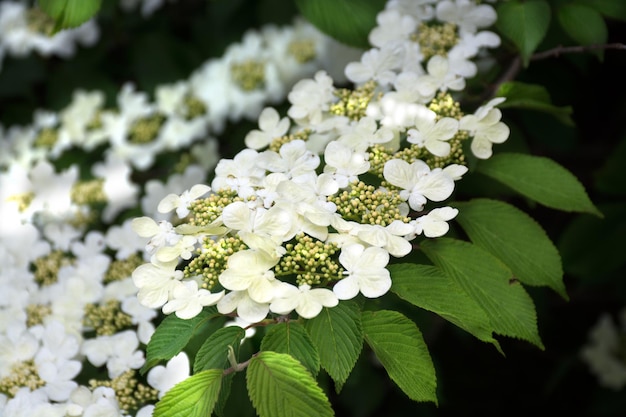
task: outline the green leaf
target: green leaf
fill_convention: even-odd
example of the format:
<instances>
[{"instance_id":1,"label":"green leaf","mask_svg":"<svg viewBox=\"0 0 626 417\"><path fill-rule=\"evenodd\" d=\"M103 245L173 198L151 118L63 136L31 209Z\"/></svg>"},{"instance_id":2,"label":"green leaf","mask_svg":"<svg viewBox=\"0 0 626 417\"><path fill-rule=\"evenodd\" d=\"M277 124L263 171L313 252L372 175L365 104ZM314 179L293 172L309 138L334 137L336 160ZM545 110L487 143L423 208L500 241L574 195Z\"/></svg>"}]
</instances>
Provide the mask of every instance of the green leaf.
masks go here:
<instances>
[{"instance_id":1,"label":"green leaf","mask_svg":"<svg viewBox=\"0 0 626 417\"><path fill-rule=\"evenodd\" d=\"M309 335L301 324L292 321L275 324L264 336L260 347L262 351L271 351L289 354L300 362L311 372L313 376L316 376L320 368L320 360L319 355Z\"/></svg>"},{"instance_id":2,"label":"green leaf","mask_svg":"<svg viewBox=\"0 0 626 417\"><path fill-rule=\"evenodd\" d=\"M55 32L63 29L67 29L77 27L91 19L97 13L100 8L102 0L38 0L38 4L42 10L56 21Z\"/></svg>"},{"instance_id":3,"label":"green leaf","mask_svg":"<svg viewBox=\"0 0 626 417\"><path fill-rule=\"evenodd\" d=\"M319 354L321 365L335 382L337 392L339 392L347 379L357 360L363 346L363 337L361 325L360 311L356 303L348 301L342 301L334 308L324 308L318 316L307 321L305 326Z\"/></svg>"},{"instance_id":4,"label":"green leaf","mask_svg":"<svg viewBox=\"0 0 626 417\"><path fill-rule=\"evenodd\" d=\"M573 110L571 106L560 107L552 104L550 96L547 90L544 86L524 83L515 81L502 83L496 93L496 96L506 97L506 101L499 105L500 108L517 108L533 110L544 112L552 115L562 123L568 126L575 126L571 116Z\"/></svg>"},{"instance_id":5,"label":"green leaf","mask_svg":"<svg viewBox=\"0 0 626 417\"><path fill-rule=\"evenodd\" d=\"M509 204L495 200L485 199L476 199L469 202L453 204L460 211L456 218L474 244L486 250L499 259L510 268L516 278L525 284L533 286L549 286L564 298L568 298L563 281L563 273L560 256L558 251L541 226L533 219L524 212Z\"/></svg>"},{"instance_id":6,"label":"green leaf","mask_svg":"<svg viewBox=\"0 0 626 417\"><path fill-rule=\"evenodd\" d=\"M610 151L601 168L596 171L594 177L594 185L597 190L614 196L626 196L626 182L624 178L623 168L626 163L626 137L622 137L621 141Z\"/></svg>"},{"instance_id":7,"label":"green leaf","mask_svg":"<svg viewBox=\"0 0 626 417\"><path fill-rule=\"evenodd\" d=\"M366 1L356 0L296 0L296 4L301 14L321 31L339 41L354 47L366 49L370 47L368 36L370 32L376 25L376 16L384 7L386 0L370 0Z\"/></svg>"},{"instance_id":8,"label":"green leaf","mask_svg":"<svg viewBox=\"0 0 626 417\"><path fill-rule=\"evenodd\" d=\"M534 0L528 1L514 0L500 3L497 8L498 19L495 25L501 34L513 42L517 48L521 55L524 66L527 67L531 56L546 35L550 23L551 15L551 9L547 2L543 0Z\"/></svg>"},{"instance_id":9,"label":"green leaf","mask_svg":"<svg viewBox=\"0 0 626 417\"><path fill-rule=\"evenodd\" d=\"M391 290L401 298L416 306L435 313L475 336L480 340L497 345L499 344L492 336L493 329L486 313L454 280L443 273L439 268L429 265L407 263L403 264L393 264L388 266L392 279L392 285Z\"/></svg>"},{"instance_id":10,"label":"green leaf","mask_svg":"<svg viewBox=\"0 0 626 417\"><path fill-rule=\"evenodd\" d=\"M594 9L606 17L619 20L626 21L626 2L622 1L610 0L577 0L577 3L585 5Z\"/></svg>"},{"instance_id":11,"label":"green leaf","mask_svg":"<svg viewBox=\"0 0 626 417\"><path fill-rule=\"evenodd\" d=\"M420 247L429 259L449 276L481 306L488 316L495 333L505 336L522 339L530 342L543 349L543 345L539 336L537 328L535 307L532 300L526 292L519 281L515 279L510 269L488 252L468 242L449 238L440 238L424 241Z\"/></svg>"},{"instance_id":12,"label":"green leaf","mask_svg":"<svg viewBox=\"0 0 626 417\"><path fill-rule=\"evenodd\" d=\"M603 216L590 200L583 186L572 173L554 161L548 158L514 153L500 153L486 160L481 160L477 167L477 171L490 177L508 186L519 193L541 204L554 209L570 212L580 212Z\"/></svg>"},{"instance_id":13,"label":"green leaf","mask_svg":"<svg viewBox=\"0 0 626 417\"><path fill-rule=\"evenodd\" d=\"M146 361L140 371L142 374L163 360L169 360L180 352L184 348L194 335L199 333L204 325L212 318L216 316L213 309L205 309L197 316L188 320L181 319L173 314L166 317L156 329L149 342L146 348Z\"/></svg>"},{"instance_id":14,"label":"green leaf","mask_svg":"<svg viewBox=\"0 0 626 417\"><path fill-rule=\"evenodd\" d=\"M154 417L203 417L210 416L218 397L221 385L223 371L220 369L210 369L194 375L177 384L165 394L163 398L157 402L153 413Z\"/></svg>"},{"instance_id":15,"label":"green leaf","mask_svg":"<svg viewBox=\"0 0 626 417\"><path fill-rule=\"evenodd\" d=\"M386 310L375 311L366 311L362 313L362 321L365 340L372 349L388 373L390 377L402 390L411 399L418 402L431 401L437 404L436 387L436 378L434 366L426 345L418 328L413 322L399 312Z\"/></svg>"},{"instance_id":16,"label":"green leaf","mask_svg":"<svg viewBox=\"0 0 626 417\"><path fill-rule=\"evenodd\" d=\"M571 3L567 3L558 8L557 15L559 23L566 33L575 41L582 45L602 44L607 42L608 37L608 30L605 22L600 13L592 8L584 5Z\"/></svg>"},{"instance_id":17,"label":"green leaf","mask_svg":"<svg viewBox=\"0 0 626 417\"><path fill-rule=\"evenodd\" d=\"M251 359L246 374L246 379L249 396L257 412L260 417L325 417L334 415L327 397L311 375L304 366L290 355L269 351L263 351Z\"/></svg>"},{"instance_id":18,"label":"green leaf","mask_svg":"<svg viewBox=\"0 0 626 417\"><path fill-rule=\"evenodd\" d=\"M231 366L228 358L228 347L232 346L236 356L237 355L243 338L245 337L245 330L238 326L227 326L219 329L212 333L205 341L197 352L193 366L194 373L209 369L224 369Z\"/></svg>"}]
</instances>

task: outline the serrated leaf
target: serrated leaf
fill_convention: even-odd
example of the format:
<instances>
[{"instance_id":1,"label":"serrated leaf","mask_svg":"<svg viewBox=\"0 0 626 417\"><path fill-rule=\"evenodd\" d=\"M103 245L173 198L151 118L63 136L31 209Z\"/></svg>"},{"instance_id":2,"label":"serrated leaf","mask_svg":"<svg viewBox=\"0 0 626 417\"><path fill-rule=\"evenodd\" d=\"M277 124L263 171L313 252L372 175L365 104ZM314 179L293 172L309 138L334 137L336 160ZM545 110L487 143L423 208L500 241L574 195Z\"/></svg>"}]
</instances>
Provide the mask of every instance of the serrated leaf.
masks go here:
<instances>
[{"instance_id":1,"label":"serrated leaf","mask_svg":"<svg viewBox=\"0 0 626 417\"><path fill-rule=\"evenodd\" d=\"M317 384L315 380L302 364L288 354L267 351L263 351L251 359L246 372L246 379L249 396L257 412L260 417L325 417L334 415L328 399L321 388Z\"/></svg>"},{"instance_id":2,"label":"serrated leaf","mask_svg":"<svg viewBox=\"0 0 626 417\"><path fill-rule=\"evenodd\" d=\"M506 97L506 101L499 105L500 108L519 108L539 111L553 115L556 118L562 123L568 126L575 126L571 116L573 110L571 106L558 107L552 104L550 96L547 90L544 86L524 83L516 81L502 83L496 92L496 96Z\"/></svg>"},{"instance_id":3,"label":"serrated leaf","mask_svg":"<svg viewBox=\"0 0 626 417\"><path fill-rule=\"evenodd\" d=\"M488 199L476 199L469 202L460 202L454 203L454 207L460 209L456 219L465 231L473 243L494 255L510 268L516 278L525 284L533 286L549 286L564 298L568 298L563 281L563 271L558 251L541 226L527 214L513 206L500 201Z\"/></svg>"},{"instance_id":4,"label":"serrated leaf","mask_svg":"<svg viewBox=\"0 0 626 417\"><path fill-rule=\"evenodd\" d=\"M165 318L156 329L149 342L146 348L146 361L140 371L142 374L163 360L169 360L183 350L192 337L200 331L207 322L216 316L214 309L205 309L197 316L188 320L178 318L176 315L170 315Z\"/></svg>"},{"instance_id":5,"label":"serrated leaf","mask_svg":"<svg viewBox=\"0 0 626 417\"><path fill-rule=\"evenodd\" d=\"M287 322L279 323L270 328L263 338L260 347L262 351L271 351L289 354L303 364L314 377L318 374L320 366L320 360L319 355L309 335L302 325L292 320Z\"/></svg>"},{"instance_id":6,"label":"serrated leaf","mask_svg":"<svg viewBox=\"0 0 626 417\"><path fill-rule=\"evenodd\" d=\"M477 171L490 177L508 186L519 193L541 204L551 208L568 212L580 212L603 216L590 200L583 186L572 173L554 161L548 158L514 153L500 153L486 160L481 160L477 167Z\"/></svg>"},{"instance_id":7,"label":"serrated leaf","mask_svg":"<svg viewBox=\"0 0 626 417\"><path fill-rule=\"evenodd\" d=\"M212 333L205 341L197 352L193 366L194 373L209 369L223 369L229 367L230 363L228 359L228 346L231 346L237 356L242 339L245 337L245 330L238 326L227 326L219 329Z\"/></svg>"},{"instance_id":8,"label":"serrated leaf","mask_svg":"<svg viewBox=\"0 0 626 417\"><path fill-rule=\"evenodd\" d=\"M414 323L402 314L395 311L382 310L374 312L368 311L362 312L362 322L365 340L372 349L393 381L397 384L408 397L415 401L422 402L431 401L437 404L436 387L436 377L433 363L420 331Z\"/></svg>"},{"instance_id":9,"label":"serrated leaf","mask_svg":"<svg viewBox=\"0 0 626 417\"><path fill-rule=\"evenodd\" d=\"M558 8L557 17L561 26L568 35L574 40L582 45L602 44L607 42L608 37L608 30L605 22L599 12L590 7L584 5L572 3L567 3Z\"/></svg>"},{"instance_id":10,"label":"serrated leaf","mask_svg":"<svg viewBox=\"0 0 626 417\"><path fill-rule=\"evenodd\" d=\"M38 0L39 7L47 14L56 21L55 31L77 27L86 22L96 15L101 5L101 0Z\"/></svg>"},{"instance_id":11,"label":"serrated leaf","mask_svg":"<svg viewBox=\"0 0 626 417\"><path fill-rule=\"evenodd\" d=\"M301 14L321 31L337 40L350 46L366 49L370 47L368 36L376 24L376 16L384 7L386 0L370 0L366 1L356 0L296 0L296 4Z\"/></svg>"},{"instance_id":12,"label":"serrated leaf","mask_svg":"<svg viewBox=\"0 0 626 417\"><path fill-rule=\"evenodd\" d=\"M449 238L439 238L437 239L424 241L420 247L429 259L450 277L481 306L488 316L495 333L528 341L543 349L543 345L539 336L537 328L535 307L531 298L526 292L519 281L515 280L511 271L500 261L488 252L468 242Z\"/></svg>"},{"instance_id":13,"label":"serrated leaf","mask_svg":"<svg viewBox=\"0 0 626 417\"><path fill-rule=\"evenodd\" d=\"M219 395L221 384L223 371L220 369L210 369L194 375L179 383L169 390L160 401L158 401L153 412L153 417L203 417L210 416L212 412Z\"/></svg>"},{"instance_id":14,"label":"serrated leaf","mask_svg":"<svg viewBox=\"0 0 626 417\"><path fill-rule=\"evenodd\" d=\"M416 264L393 264L388 266L392 279L392 285L391 290L401 298L418 307L431 311L472 334L480 340L495 344L498 348L498 343L492 336L493 329L486 313L454 280L446 275L438 268L430 265Z\"/></svg>"},{"instance_id":15,"label":"serrated leaf","mask_svg":"<svg viewBox=\"0 0 626 417\"><path fill-rule=\"evenodd\" d=\"M359 307L352 301L342 301L336 307L323 309L317 317L306 321L305 327L318 351L321 365L334 381L338 393L347 379L357 360L362 348L363 340Z\"/></svg>"},{"instance_id":16,"label":"serrated leaf","mask_svg":"<svg viewBox=\"0 0 626 417\"><path fill-rule=\"evenodd\" d=\"M549 27L551 16L551 9L547 2L543 0L533 0L529 1L513 0L514 1L503 2L498 5L497 10L498 19L496 25L499 32L513 42L521 55L524 66L528 66L530 57L537 48L545 36Z\"/></svg>"}]
</instances>

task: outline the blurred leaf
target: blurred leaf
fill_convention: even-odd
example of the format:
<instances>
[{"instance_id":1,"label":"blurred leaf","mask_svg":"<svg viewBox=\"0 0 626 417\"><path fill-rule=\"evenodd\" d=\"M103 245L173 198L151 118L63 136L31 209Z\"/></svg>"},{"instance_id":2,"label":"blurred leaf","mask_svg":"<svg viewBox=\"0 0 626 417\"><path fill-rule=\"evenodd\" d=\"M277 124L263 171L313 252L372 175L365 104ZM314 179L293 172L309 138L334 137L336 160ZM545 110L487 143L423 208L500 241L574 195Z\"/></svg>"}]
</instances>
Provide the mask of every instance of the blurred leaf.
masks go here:
<instances>
[{"instance_id":1,"label":"blurred leaf","mask_svg":"<svg viewBox=\"0 0 626 417\"><path fill-rule=\"evenodd\" d=\"M488 252L473 244L464 241L448 238L439 238L432 240L426 240L421 244L421 248L434 264L450 277L480 305L487 314L495 333L528 341L543 349L543 345L538 333L535 308L532 300L519 281L515 280L512 272L499 260Z\"/></svg>"},{"instance_id":2,"label":"blurred leaf","mask_svg":"<svg viewBox=\"0 0 626 417\"><path fill-rule=\"evenodd\" d=\"M556 248L540 225L528 215L515 207L501 201L485 199L476 199L469 202L456 202L452 205L459 209L459 214L456 218L474 244L486 250L499 259L511 269L515 277L525 284L533 286L549 286L564 298L568 298L563 281L563 273L560 256Z\"/></svg>"},{"instance_id":3,"label":"blurred leaf","mask_svg":"<svg viewBox=\"0 0 626 417\"><path fill-rule=\"evenodd\" d=\"M499 153L487 160L482 160L477 168L479 172L495 179L512 188L521 194L546 206L555 209L570 212L584 212L602 216L589 198L584 187L572 173L551 159L543 157L511 153Z\"/></svg>"},{"instance_id":4,"label":"blurred leaf","mask_svg":"<svg viewBox=\"0 0 626 417\"><path fill-rule=\"evenodd\" d=\"M626 2L619 0L576 0L576 3L584 5L590 7L594 9L606 17L619 20L626 21Z\"/></svg>"},{"instance_id":5,"label":"blurred leaf","mask_svg":"<svg viewBox=\"0 0 626 417\"><path fill-rule=\"evenodd\" d=\"M552 104L548 90L544 86L514 81L502 83L495 95L497 96L506 97L506 101L499 105L500 108L520 108L541 111L552 115L565 125L570 126L575 126L571 116L573 110L571 106L560 107Z\"/></svg>"},{"instance_id":6,"label":"blurred leaf","mask_svg":"<svg viewBox=\"0 0 626 417\"><path fill-rule=\"evenodd\" d=\"M246 378L249 396L260 417L329 417L334 415L328 399L321 388L317 384L315 380L302 364L288 354L267 351L263 351L251 359L246 371Z\"/></svg>"},{"instance_id":7,"label":"blurred leaf","mask_svg":"<svg viewBox=\"0 0 626 417\"><path fill-rule=\"evenodd\" d=\"M604 214L603 219L588 215L582 215L575 218L564 231L560 237L558 244L563 260L565 271L573 276L590 281L595 280L599 281L610 273L625 265L626 259L624 255L624 238L626 234L626 203L612 203L599 206Z\"/></svg>"},{"instance_id":8,"label":"blurred leaf","mask_svg":"<svg viewBox=\"0 0 626 417\"><path fill-rule=\"evenodd\" d=\"M305 329L309 332L311 339L319 354L321 366L326 370L335 383L338 393L347 379L358 358L362 348L363 342L360 313L358 306L353 302L342 302L334 308L324 308L320 314L314 318L306 321Z\"/></svg>"},{"instance_id":9,"label":"blurred leaf","mask_svg":"<svg viewBox=\"0 0 626 417\"><path fill-rule=\"evenodd\" d=\"M153 413L154 417L201 417L210 416L218 397L221 385L222 375L223 371L220 369L210 369L194 375L182 381L169 390L160 401L158 401Z\"/></svg>"},{"instance_id":10,"label":"blurred leaf","mask_svg":"<svg viewBox=\"0 0 626 417\"><path fill-rule=\"evenodd\" d=\"M305 366L314 377L319 371L320 365L320 361L318 353L312 342L310 337L302 325L292 321L275 324L266 334L263 338L261 344L261 351L271 351L289 354Z\"/></svg>"},{"instance_id":11,"label":"blurred leaf","mask_svg":"<svg viewBox=\"0 0 626 417\"><path fill-rule=\"evenodd\" d=\"M626 165L626 136L620 142L609 154L605 163L595 175L595 186L598 190L611 195L626 195L626 181L624 181L624 165Z\"/></svg>"},{"instance_id":12,"label":"blurred leaf","mask_svg":"<svg viewBox=\"0 0 626 417\"><path fill-rule=\"evenodd\" d=\"M391 290L401 298L416 306L433 312L470 333L481 340L498 346L498 342L492 336L493 329L485 312L453 279L446 275L438 268L432 265L412 264L394 264L389 266L392 278L392 286Z\"/></svg>"},{"instance_id":13,"label":"blurred leaf","mask_svg":"<svg viewBox=\"0 0 626 417\"><path fill-rule=\"evenodd\" d=\"M543 0L534 0L528 1L514 0L500 3L497 8L498 19L496 23L496 27L501 33L515 44L522 58L524 66L528 66L529 61L532 54L537 48L545 36L549 27L551 16L551 9L547 2Z\"/></svg>"},{"instance_id":14,"label":"blurred leaf","mask_svg":"<svg viewBox=\"0 0 626 417\"><path fill-rule=\"evenodd\" d=\"M38 4L42 10L56 21L55 32L65 29L77 27L88 21L95 16L100 8L102 0L38 0Z\"/></svg>"},{"instance_id":15,"label":"blurred leaf","mask_svg":"<svg viewBox=\"0 0 626 417\"><path fill-rule=\"evenodd\" d=\"M365 340L372 349L388 373L390 377L402 390L412 400L420 402L429 401L437 403L435 371L430 354L420 331L412 321L399 312L386 310L374 311L367 311L362 313L362 320Z\"/></svg>"},{"instance_id":16,"label":"blurred leaf","mask_svg":"<svg viewBox=\"0 0 626 417\"><path fill-rule=\"evenodd\" d=\"M557 16L561 26L568 35L575 41L581 45L605 44L608 38L608 30L605 21L599 12L590 7L577 4L565 4L558 9ZM603 56L603 51L594 51L601 60Z\"/></svg>"},{"instance_id":17,"label":"blurred leaf","mask_svg":"<svg viewBox=\"0 0 626 417\"><path fill-rule=\"evenodd\" d=\"M366 49L370 47L368 39L369 33L376 24L376 16L384 7L386 0L370 0L366 1L358 0L295 0L301 14L321 31L341 42L354 47Z\"/></svg>"}]
</instances>

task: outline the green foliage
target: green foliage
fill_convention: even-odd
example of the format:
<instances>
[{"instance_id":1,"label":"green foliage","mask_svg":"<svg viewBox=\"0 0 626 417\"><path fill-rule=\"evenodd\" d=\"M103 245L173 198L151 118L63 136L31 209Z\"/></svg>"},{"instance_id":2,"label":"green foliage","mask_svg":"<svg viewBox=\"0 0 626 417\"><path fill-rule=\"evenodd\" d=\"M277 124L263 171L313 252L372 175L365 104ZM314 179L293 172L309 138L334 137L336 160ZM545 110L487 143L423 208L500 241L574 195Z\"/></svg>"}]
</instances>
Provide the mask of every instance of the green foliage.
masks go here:
<instances>
[{"instance_id":1,"label":"green foliage","mask_svg":"<svg viewBox=\"0 0 626 417\"><path fill-rule=\"evenodd\" d=\"M526 109L544 112L553 116L567 126L575 126L571 117L572 111L572 106L555 106L552 102L549 93L545 87L540 85L533 85L517 81L503 82L496 91L496 96L506 97L506 101L499 106L501 108L515 108Z\"/></svg>"},{"instance_id":2,"label":"green foliage","mask_svg":"<svg viewBox=\"0 0 626 417\"><path fill-rule=\"evenodd\" d=\"M229 326L218 329L207 338L198 351L193 366L194 373L213 368L222 369L226 368L231 365L228 359L228 348L232 347L236 358L242 340L245 336L245 332L240 326Z\"/></svg>"},{"instance_id":3,"label":"green foliage","mask_svg":"<svg viewBox=\"0 0 626 417\"><path fill-rule=\"evenodd\" d=\"M498 20L496 25L501 34L508 38L517 48L521 56L524 66L528 66L531 56L545 36L549 28L551 16L551 10L549 4L543 0L533 0L529 1L513 0L501 3L497 6Z\"/></svg>"},{"instance_id":4,"label":"green foliage","mask_svg":"<svg viewBox=\"0 0 626 417\"><path fill-rule=\"evenodd\" d=\"M401 298L416 306L435 313L454 324L470 333L480 340L499 346L497 342L492 336L492 328L486 313L473 298L458 285L455 280L436 267L428 265L404 263L389 266L393 282L391 290Z\"/></svg>"},{"instance_id":5,"label":"green foliage","mask_svg":"<svg viewBox=\"0 0 626 417\"><path fill-rule=\"evenodd\" d=\"M156 329L147 346L146 351L146 361L140 371L144 373L161 361L170 359L176 355L184 349L192 338L199 333L204 325L211 320L220 317L215 313L215 309L205 309L197 316L188 320L181 319L174 315L167 316ZM217 319L215 324L219 325L224 324L222 320Z\"/></svg>"},{"instance_id":6,"label":"green foliage","mask_svg":"<svg viewBox=\"0 0 626 417\"><path fill-rule=\"evenodd\" d=\"M384 310L374 312L368 311L362 313L362 322L365 339L387 371L390 377L402 390L410 398L415 401L431 401L437 404L435 370L426 345L419 330L413 322L399 312Z\"/></svg>"},{"instance_id":7,"label":"green foliage","mask_svg":"<svg viewBox=\"0 0 626 417\"><path fill-rule=\"evenodd\" d=\"M528 215L510 204L495 200L483 199L477 199L464 203L453 203L459 210L459 214L456 219L461 225L474 244L486 250L499 259L510 268L514 276L524 284L535 286L548 286L558 292L562 297L567 298L565 287L563 283L563 274L560 257L558 251L541 226Z\"/></svg>"},{"instance_id":8,"label":"green foliage","mask_svg":"<svg viewBox=\"0 0 626 417\"><path fill-rule=\"evenodd\" d=\"M558 20L560 24L565 31L573 40L582 45L602 44L606 42L608 37L608 32L606 24L600 13L589 6L577 4L565 4L558 9Z\"/></svg>"},{"instance_id":9,"label":"green foliage","mask_svg":"<svg viewBox=\"0 0 626 417\"><path fill-rule=\"evenodd\" d=\"M543 349L543 344L538 334L535 308L532 300L508 267L488 252L475 245L464 241L448 238L440 238L423 242L421 248L431 261L458 284L485 312L495 333L528 341Z\"/></svg>"},{"instance_id":10,"label":"green foliage","mask_svg":"<svg viewBox=\"0 0 626 417\"><path fill-rule=\"evenodd\" d=\"M102 0L38 0L38 4L43 11L55 20L55 32L65 29L77 27L86 22L96 15L100 8Z\"/></svg>"},{"instance_id":11,"label":"green foliage","mask_svg":"<svg viewBox=\"0 0 626 417\"><path fill-rule=\"evenodd\" d=\"M288 354L267 351L263 351L251 359L246 372L246 378L249 395L257 412L260 417L322 417L334 415L328 399L313 377L302 364Z\"/></svg>"},{"instance_id":12,"label":"green foliage","mask_svg":"<svg viewBox=\"0 0 626 417\"><path fill-rule=\"evenodd\" d=\"M356 302L342 302L334 308L324 308L318 316L306 322L306 328L319 354L321 365L334 381L338 393L347 379L359 356L363 343L360 312Z\"/></svg>"},{"instance_id":13,"label":"green foliage","mask_svg":"<svg viewBox=\"0 0 626 417\"><path fill-rule=\"evenodd\" d=\"M153 413L154 417L203 417L210 416L213 410L218 397L221 385L222 375L222 370L216 369L210 369L196 374L179 383L166 393L164 397L157 403Z\"/></svg>"},{"instance_id":14,"label":"green foliage","mask_svg":"<svg viewBox=\"0 0 626 417\"><path fill-rule=\"evenodd\" d=\"M480 161L477 167L477 171L490 177L508 186L519 193L541 204L554 209L571 212L580 212L593 214L601 216L601 214L588 197L584 187L572 173L551 159L543 157L511 153L501 153L494 156L488 160Z\"/></svg>"},{"instance_id":15,"label":"green foliage","mask_svg":"<svg viewBox=\"0 0 626 417\"><path fill-rule=\"evenodd\" d=\"M367 1L353 0L296 0L300 13L324 33L350 46L361 48L369 48L368 34L375 25L377 13L383 9L387 0L371 0Z\"/></svg>"},{"instance_id":16,"label":"green foliage","mask_svg":"<svg viewBox=\"0 0 626 417\"><path fill-rule=\"evenodd\" d=\"M314 376L318 374L320 367L320 360L319 355L309 335L301 324L291 321L279 323L274 326L267 332L262 341L261 346L261 351L271 351L289 354L305 366L310 373Z\"/></svg>"}]
</instances>

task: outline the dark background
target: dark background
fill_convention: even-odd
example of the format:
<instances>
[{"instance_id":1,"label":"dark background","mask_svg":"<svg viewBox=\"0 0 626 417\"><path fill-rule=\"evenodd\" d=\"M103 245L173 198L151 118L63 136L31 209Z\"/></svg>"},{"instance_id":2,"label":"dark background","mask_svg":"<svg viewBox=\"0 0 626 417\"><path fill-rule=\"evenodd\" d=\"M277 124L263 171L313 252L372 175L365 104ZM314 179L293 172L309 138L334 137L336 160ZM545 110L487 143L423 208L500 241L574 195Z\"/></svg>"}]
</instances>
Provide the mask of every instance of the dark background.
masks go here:
<instances>
[{"instance_id":1,"label":"dark background","mask_svg":"<svg viewBox=\"0 0 626 417\"><path fill-rule=\"evenodd\" d=\"M552 116L534 111L508 109L502 112L513 133L509 141L495 150L524 150L534 155L550 157L571 171L585 186L593 202L605 214L604 218L560 212L529 203L475 173L468 183L483 185L459 189L457 198L498 195L527 212L542 225L561 252L569 301L546 288L527 288L537 307L538 327L545 346L544 352L523 341L499 338L506 356L430 313L404 307L404 312L419 324L434 361L438 377L439 405L414 403L390 382L384 370L373 365L370 353L366 349L339 396L322 375L338 416L390 416L523 415L555 412L559 415L610 416L626 415L626 390L615 391L600 387L579 356L589 330L605 311L615 316L626 304L626 174L626 50L606 50L602 60L592 53L565 54L534 62L517 74L516 80L546 86L557 106L572 106L575 127L564 126ZM219 57L229 43L240 41L243 31L270 22L280 24L290 23L297 10L293 2L280 0L238 1L183 0L167 5L148 18L118 10L115 1L105 0L99 18L102 37L96 46L82 49L70 60L32 56L20 59L6 57L0 75L0 121L6 128L15 124L31 124L34 109L58 110L68 104L75 88L104 90L111 106L122 83L133 81L139 89L151 93L156 85L183 79L210 57ZM254 125L244 123L227 130L222 144L225 156L238 146L243 136ZM609 20L609 42L626 42L626 24ZM553 29L538 50L572 43L557 29ZM498 54L501 73L512 60L511 49L506 46ZM232 415L248 415L250 410L244 402L233 407ZM240 381L235 379L235 392Z\"/></svg>"}]
</instances>

